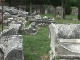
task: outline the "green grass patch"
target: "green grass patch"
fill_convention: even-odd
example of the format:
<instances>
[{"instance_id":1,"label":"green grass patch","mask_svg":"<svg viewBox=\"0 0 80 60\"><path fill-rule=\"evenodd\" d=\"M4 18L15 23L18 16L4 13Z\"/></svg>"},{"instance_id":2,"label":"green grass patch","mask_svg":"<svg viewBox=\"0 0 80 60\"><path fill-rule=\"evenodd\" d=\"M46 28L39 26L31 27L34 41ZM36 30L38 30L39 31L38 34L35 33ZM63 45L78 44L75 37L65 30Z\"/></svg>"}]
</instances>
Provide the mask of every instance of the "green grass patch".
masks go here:
<instances>
[{"instance_id":1,"label":"green grass patch","mask_svg":"<svg viewBox=\"0 0 80 60\"><path fill-rule=\"evenodd\" d=\"M56 19L55 17L55 21L60 24L61 24L65 22L65 23L69 23L80 24L80 21L75 21L71 20L74 18L77 19L77 15L66 15L65 18L67 19ZM42 14L42 18L44 16L48 16L50 18L54 18L54 15L52 14Z\"/></svg>"},{"instance_id":2,"label":"green grass patch","mask_svg":"<svg viewBox=\"0 0 80 60\"><path fill-rule=\"evenodd\" d=\"M43 14L40 16L45 17L43 16L48 16L50 18L54 18L54 15L52 14Z\"/></svg>"},{"instance_id":3,"label":"green grass patch","mask_svg":"<svg viewBox=\"0 0 80 60\"><path fill-rule=\"evenodd\" d=\"M34 35L23 35L24 41L23 40L24 53L25 60L41 60L41 56L46 55L48 55L48 53L50 49L50 41L48 37L48 29L49 31L48 27L40 27L40 29L38 33L37 34L37 35L32 36Z\"/></svg>"},{"instance_id":4,"label":"green grass patch","mask_svg":"<svg viewBox=\"0 0 80 60\"><path fill-rule=\"evenodd\" d=\"M0 31L2 31L2 25L0 25Z\"/></svg>"},{"instance_id":5,"label":"green grass patch","mask_svg":"<svg viewBox=\"0 0 80 60\"><path fill-rule=\"evenodd\" d=\"M60 24L65 23L77 24L80 24L80 21L74 21L65 19L63 20L59 19L55 21Z\"/></svg>"},{"instance_id":6,"label":"green grass patch","mask_svg":"<svg viewBox=\"0 0 80 60\"><path fill-rule=\"evenodd\" d=\"M72 20L74 18L78 19L76 18L79 16L75 15L66 15L66 19L68 20Z\"/></svg>"}]
</instances>

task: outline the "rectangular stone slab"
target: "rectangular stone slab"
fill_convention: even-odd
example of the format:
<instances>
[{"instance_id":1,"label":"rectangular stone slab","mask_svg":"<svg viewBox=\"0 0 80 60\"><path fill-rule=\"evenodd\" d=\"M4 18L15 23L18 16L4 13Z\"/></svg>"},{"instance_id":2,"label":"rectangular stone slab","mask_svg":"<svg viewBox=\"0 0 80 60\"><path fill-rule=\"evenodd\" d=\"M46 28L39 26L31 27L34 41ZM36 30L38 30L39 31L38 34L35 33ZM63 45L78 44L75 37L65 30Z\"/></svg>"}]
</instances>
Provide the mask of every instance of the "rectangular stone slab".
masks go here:
<instances>
[{"instance_id":1,"label":"rectangular stone slab","mask_svg":"<svg viewBox=\"0 0 80 60\"><path fill-rule=\"evenodd\" d=\"M80 43L80 39L60 39L58 40L62 43Z\"/></svg>"}]
</instances>

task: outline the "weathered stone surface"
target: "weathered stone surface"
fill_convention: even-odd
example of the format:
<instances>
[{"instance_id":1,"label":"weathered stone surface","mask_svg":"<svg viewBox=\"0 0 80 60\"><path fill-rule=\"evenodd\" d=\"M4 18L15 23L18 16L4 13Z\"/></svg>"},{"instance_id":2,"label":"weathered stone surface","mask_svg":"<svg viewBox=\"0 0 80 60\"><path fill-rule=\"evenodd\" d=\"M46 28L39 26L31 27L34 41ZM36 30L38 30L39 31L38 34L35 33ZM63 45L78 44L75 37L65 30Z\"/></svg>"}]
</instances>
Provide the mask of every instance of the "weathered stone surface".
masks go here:
<instances>
[{"instance_id":1,"label":"weathered stone surface","mask_svg":"<svg viewBox=\"0 0 80 60\"><path fill-rule=\"evenodd\" d=\"M78 13L78 8L76 7L72 7L72 12L71 13L75 15L79 14Z\"/></svg>"},{"instance_id":2,"label":"weathered stone surface","mask_svg":"<svg viewBox=\"0 0 80 60\"><path fill-rule=\"evenodd\" d=\"M4 60L4 54L1 48L0 49L0 60Z\"/></svg>"},{"instance_id":3,"label":"weathered stone surface","mask_svg":"<svg viewBox=\"0 0 80 60\"><path fill-rule=\"evenodd\" d=\"M39 19L32 19L28 21L31 22L35 22L40 25L42 26L46 26L52 23L56 23L55 20L48 18L43 18Z\"/></svg>"},{"instance_id":4,"label":"weathered stone surface","mask_svg":"<svg viewBox=\"0 0 80 60\"><path fill-rule=\"evenodd\" d=\"M3 30L3 32L1 32L0 36L2 36L13 35L17 34L14 28L11 28Z\"/></svg>"},{"instance_id":5,"label":"weathered stone surface","mask_svg":"<svg viewBox=\"0 0 80 60\"><path fill-rule=\"evenodd\" d=\"M35 19L41 19L41 15L39 14L33 17L37 18Z\"/></svg>"},{"instance_id":6,"label":"weathered stone surface","mask_svg":"<svg viewBox=\"0 0 80 60\"><path fill-rule=\"evenodd\" d=\"M8 28L3 30L3 32L0 32L0 36L5 36L10 35L14 35L18 34L19 29L20 31L21 24L11 24Z\"/></svg>"},{"instance_id":7,"label":"weathered stone surface","mask_svg":"<svg viewBox=\"0 0 80 60\"><path fill-rule=\"evenodd\" d=\"M22 49L23 51L23 47L22 44L23 40L22 35L11 35L9 36L5 36L0 38L0 44L2 44L2 47L0 47L2 50L4 54L4 60L24 60Z\"/></svg>"},{"instance_id":8,"label":"weathered stone surface","mask_svg":"<svg viewBox=\"0 0 80 60\"><path fill-rule=\"evenodd\" d=\"M53 27L54 25L53 29L54 27L58 38L59 38L72 39L72 38L77 39L78 38L79 40L80 36L80 27L79 29L80 25L80 24L54 24Z\"/></svg>"},{"instance_id":9,"label":"weathered stone surface","mask_svg":"<svg viewBox=\"0 0 80 60\"><path fill-rule=\"evenodd\" d=\"M23 30L25 29L26 19L26 18L28 14L28 12L22 10L18 10L14 7L12 7L4 6L3 10L4 14L3 13L4 19L4 21L3 22L5 27L6 25L7 29L4 29L3 32L0 32L0 60L24 60L23 51L22 52L23 48L23 44L22 46L23 42L22 44L23 40L22 35L17 35L20 33L18 33L20 29ZM36 30L34 23L33 25L32 23L31 28L33 31L31 31L35 33L36 32L35 28ZM1 15L0 13L0 22L2 20ZM0 5L0 7L0 12L2 9Z\"/></svg>"},{"instance_id":10,"label":"weathered stone surface","mask_svg":"<svg viewBox=\"0 0 80 60\"><path fill-rule=\"evenodd\" d=\"M34 22L30 24L28 28L25 29L25 31L28 35L29 34L35 35L37 33L38 29L35 22Z\"/></svg>"},{"instance_id":11,"label":"weathered stone surface","mask_svg":"<svg viewBox=\"0 0 80 60\"><path fill-rule=\"evenodd\" d=\"M17 32L18 31L21 25L22 24L12 24L8 27L10 28L14 28Z\"/></svg>"},{"instance_id":12,"label":"weathered stone surface","mask_svg":"<svg viewBox=\"0 0 80 60\"><path fill-rule=\"evenodd\" d=\"M56 18L58 18L62 19L63 13L63 8L61 6L57 6L59 7L56 7Z\"/></svg>"},{"instance_id":13,"label":"weathered stone surface","mask_svg":"<svg viewBox=\"0 0 80 60\"><path fill-rule=\"evenodd\" d=\"M52 54L53 58L56 57L58 57L62 59L80 59L80 42L79 44L80 38L80 24L52 24L49 26L50 30L50 34L49 38L51 39L51 44L50 45L52 52L53 56ZM69 40L70 40L70 41L69 42Z\"/></svg>"}]
</instances>

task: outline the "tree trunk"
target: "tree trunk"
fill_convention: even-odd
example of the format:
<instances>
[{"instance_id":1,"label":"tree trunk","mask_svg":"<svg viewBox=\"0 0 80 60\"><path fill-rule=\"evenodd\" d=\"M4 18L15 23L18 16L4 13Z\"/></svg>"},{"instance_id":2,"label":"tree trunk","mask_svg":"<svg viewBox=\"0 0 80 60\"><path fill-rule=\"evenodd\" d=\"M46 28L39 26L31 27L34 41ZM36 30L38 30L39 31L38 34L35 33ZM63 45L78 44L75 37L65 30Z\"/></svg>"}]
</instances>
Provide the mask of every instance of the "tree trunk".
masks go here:
<instances>
[{"instance_id":1,"label":"tree trunk","mask_svg":"<svg viewBox=\"0 0 80 60\"><path fill-rule=\"evenodd\" d=\"M32 13L32 4L30 2L30 13Z\"/></svg>"},{"instance_id":2,"label":"tree trunk","mask_svg":"<svg viewBox=\"0 0 80 60\"><path fill-rule=\"evenodd\" d=\"M63 19L65 19L65 8L63 8Z\"/></svg>"},{"instance_id":3,"label":"tree trunk","mask_svg":"<svg viewBox=\"0 0 80 60\"><path fill-rule=\"evenodd\" d=\"M78 8L78 20L80 20L80 0L77 0Z\"/></svg>"},{"instance_id":4,"label":"tree trunk","mask_svg":"<svg viewBox=\"0 0 80 60\"><path fill-rule=\"evenodd\" d=\"M62 7L63 11L62 15L62 19L65 19L65 1L63 0L62 3Z\"/></svg>"},{"instance_id":5,"label":"tree trunk","mask_svg":"<svg viewBox=\"0 0 80 60\"><path fill-rule=\"evenodd\" d=\"M80 20L80 7L78 7L78 20Z\"/></svg>"},{"instance_id":6,"label":"tree trunk","mask_svg":"<svg viewBox=\"0 0 80 60\"><path fill-rule=\"evenodd\" d=\"M56 7L54 7L54 18L56 18Z\"/></svg>"},{"instance_id":7,"label":"tree trunk","mask_svg":"<svg viewBox=\"0 0 80 60\"><path fill-rule=\"evenodd\" d=\"M77 0L78 12L78 20L80 20L80 0Z\"/></svg>"},{"instance_id":8,"label":"tree trunk","mask_svg":"<svg viewBox=\"0 0 80 60\"><path fill-rule=\"evenodd\" d=\"M9 0L9 8L11 5L11 0Z\"/></svg>"},{"instance_id":9,"label":"tree trunk","mask_svg":"<svg viewBox=\"0 0 80 60\"><path fill-rule=\"evenodd\" d=\"M40 13L42 14L43 13L42 9L42 5L40 5Z\"/></svg>"}]
</instances>

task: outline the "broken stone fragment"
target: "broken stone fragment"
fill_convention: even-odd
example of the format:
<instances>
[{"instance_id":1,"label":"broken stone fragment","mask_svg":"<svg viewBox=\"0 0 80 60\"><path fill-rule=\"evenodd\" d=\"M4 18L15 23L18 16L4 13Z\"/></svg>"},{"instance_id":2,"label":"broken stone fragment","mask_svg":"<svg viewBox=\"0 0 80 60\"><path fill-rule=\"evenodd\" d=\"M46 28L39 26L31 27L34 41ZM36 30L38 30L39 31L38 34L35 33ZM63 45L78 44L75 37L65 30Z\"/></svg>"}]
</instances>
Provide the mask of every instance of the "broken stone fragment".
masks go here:
<instances>
[{"instance_id":1,"label":"broken stone fragment","mask_svg":"<svg viewBox=\"0 0 80 60\"><path fill-rule=\"evenodd\" d=\"M24 60L24 56L23 56L23 45L22 44L23 43L23 38L22 35L10 35L10 36L4 36L0 39L0 44L2 44L2 47L0 47L1 51L0 52L2 53L0 55L1 55L0 58L2 58L2 57L4 58L3 60ZM0 60L2 60L0 59ZM2 52L1 51L2 51Z\"/></svg>"}]
</instances>

